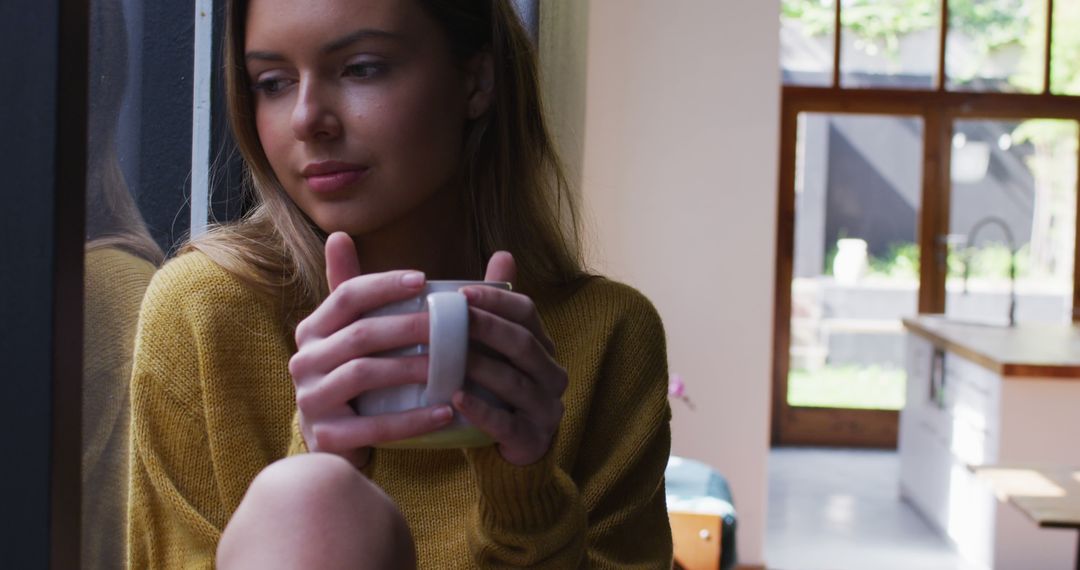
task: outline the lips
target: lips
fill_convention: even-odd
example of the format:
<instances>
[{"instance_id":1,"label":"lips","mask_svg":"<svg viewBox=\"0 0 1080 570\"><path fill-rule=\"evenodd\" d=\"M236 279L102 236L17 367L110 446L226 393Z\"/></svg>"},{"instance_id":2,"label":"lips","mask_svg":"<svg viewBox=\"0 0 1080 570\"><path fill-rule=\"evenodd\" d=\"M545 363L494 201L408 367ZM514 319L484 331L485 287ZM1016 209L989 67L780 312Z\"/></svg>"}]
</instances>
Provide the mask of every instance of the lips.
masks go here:
<instances>
[{"instance_id":1,"label":"lips","mask_svg":"<svg viewBox=\"0 0 1080 570\"><path fill-rule=\"evenodd\" d=\"M307 182L309 187L315 192L324 193L334 192L342 190L362 179L369 170L366 166L334 161L326 161L310 164L303 169L301 174Z\"/></svg>"}]
</instances>

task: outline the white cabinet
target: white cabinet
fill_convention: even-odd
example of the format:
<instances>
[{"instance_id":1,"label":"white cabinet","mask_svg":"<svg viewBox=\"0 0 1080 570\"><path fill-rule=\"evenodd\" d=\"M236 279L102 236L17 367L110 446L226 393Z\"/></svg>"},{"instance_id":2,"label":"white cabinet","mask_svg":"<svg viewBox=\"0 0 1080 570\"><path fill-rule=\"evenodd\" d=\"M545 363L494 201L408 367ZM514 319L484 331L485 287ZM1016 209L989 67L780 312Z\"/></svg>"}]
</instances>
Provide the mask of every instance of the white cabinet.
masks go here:
<instances>
[{"instance_id":1,"label":"white cabinet","mask_svg":"<svg viewBox=\"0 0 1080 570\"><path fill-rule=\"evenodd\" d=\"M970 467L991 464L1080 464L1080 446L1076 445L1075 434L1080 434L1080 381L1043 378L1005 378L956 352L944 351L916 333L907 334L907 400L900 416L899 445L901 495L954 543L958 551L975 566L999 570L1072 568L1076 545L1076 533L1039 529L1011 506L997 501L986 484L976 479Z\"/></svg>"},{"instance_id":2,"label":"white cabinet","mask_svg":"<svg viewBox=\"0 0 1080 570\"><path fill-rule=\"evenodd\" d=\"M949 537L966 558L979 565L990 567L992 558L994 497L983 489L967 466L985 463L996 454L994 432L997 428L993 416L997 408L996 393L990 386L994 380L971 368L974 364L953 353L943 352L921 337L908 334L908 359L907 400L900 419L899 444L901 494L941 532Z\"/></svg>"}]
</instances>

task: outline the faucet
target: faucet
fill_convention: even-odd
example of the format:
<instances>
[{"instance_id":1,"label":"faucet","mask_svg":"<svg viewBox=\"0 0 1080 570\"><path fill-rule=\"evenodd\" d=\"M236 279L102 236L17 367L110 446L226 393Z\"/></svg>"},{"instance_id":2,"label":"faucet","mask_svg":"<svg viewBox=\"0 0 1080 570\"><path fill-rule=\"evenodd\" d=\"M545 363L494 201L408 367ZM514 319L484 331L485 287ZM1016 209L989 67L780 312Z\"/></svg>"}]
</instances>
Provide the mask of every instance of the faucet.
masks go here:
<instances>
[{"instance_id":1,"label":"faucet","mask_svg":"<svg viewBox=\"0 0 1080 570\"><path fill-rule=\"evenodd\" d=\"M1009 276L1010 282L1010 298L1008 314L1009 327L1015 327L1016 291L1016 244L1012 233L1007 224L1002 218L995 216L988 216L976 222L967 236L963 261L964 266L963 285L963 294L967 295L970 263L970 256L966 253L974 246L974 239L979 230L988 225L996 225L1001 228L1008 242L1010 254Z\"/></svg>"}]
</instances>

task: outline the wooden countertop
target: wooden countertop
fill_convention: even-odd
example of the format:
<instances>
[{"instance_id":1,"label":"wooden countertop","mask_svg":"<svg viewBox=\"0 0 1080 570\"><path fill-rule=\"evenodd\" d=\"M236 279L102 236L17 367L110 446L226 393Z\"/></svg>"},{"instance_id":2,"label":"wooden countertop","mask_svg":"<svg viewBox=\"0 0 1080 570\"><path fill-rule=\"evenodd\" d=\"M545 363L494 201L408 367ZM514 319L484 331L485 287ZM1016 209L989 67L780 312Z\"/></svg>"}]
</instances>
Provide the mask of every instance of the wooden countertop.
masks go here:
<instances>
[{"instance_id":1,"label":"wooden countertop","mask_svg":"<svg viewBox=\"0 0 1080 570\"><path fill-rule=\"evenodd\" d=\"M922 315L902 320L904 325L913 333L925 338L937 346L956 353L1001 375L1007 379L1038 378L1080 379L1080 326L1022 323L1014 327L990 326L951 320L941 315Z\"/></svg>"},{"instance_id":2,"label":"wooden countertop","mask_svg":"<svg viewBox=\"0 0 1080 570\"><path fill-rule=\"evenodd\" d=\"M1042 528L1071 528L1080 529L1080 469L1064 466L990 466L970 467L979 478L989 483L1000 500L1010 502Z\"/></svg>"}]
</instances>

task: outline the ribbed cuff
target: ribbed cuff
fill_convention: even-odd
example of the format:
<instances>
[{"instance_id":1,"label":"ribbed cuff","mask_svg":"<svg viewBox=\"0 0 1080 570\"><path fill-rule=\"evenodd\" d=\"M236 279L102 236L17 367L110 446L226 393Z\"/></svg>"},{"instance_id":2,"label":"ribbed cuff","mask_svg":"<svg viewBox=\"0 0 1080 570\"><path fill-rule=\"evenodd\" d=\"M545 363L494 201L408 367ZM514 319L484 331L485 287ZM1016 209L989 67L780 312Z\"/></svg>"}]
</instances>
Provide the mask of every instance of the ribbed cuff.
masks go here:
<instances>
[{"instance_id":1,"label":"ribbed cuff","mask_svg":"<svg viewBox=\"0 0 1080 570\"><path fill-rule=\"evenodd\" d=\"M559 478L553 456L550 451L540 460L528 466L516 466L503 459L494 445L466 450L466 454L477 482L480 493L479 511L481 523L486 527L524 531L547 528L560 517L567 498L564 490L560 489Z\"/></svg>"}]
</instances>

